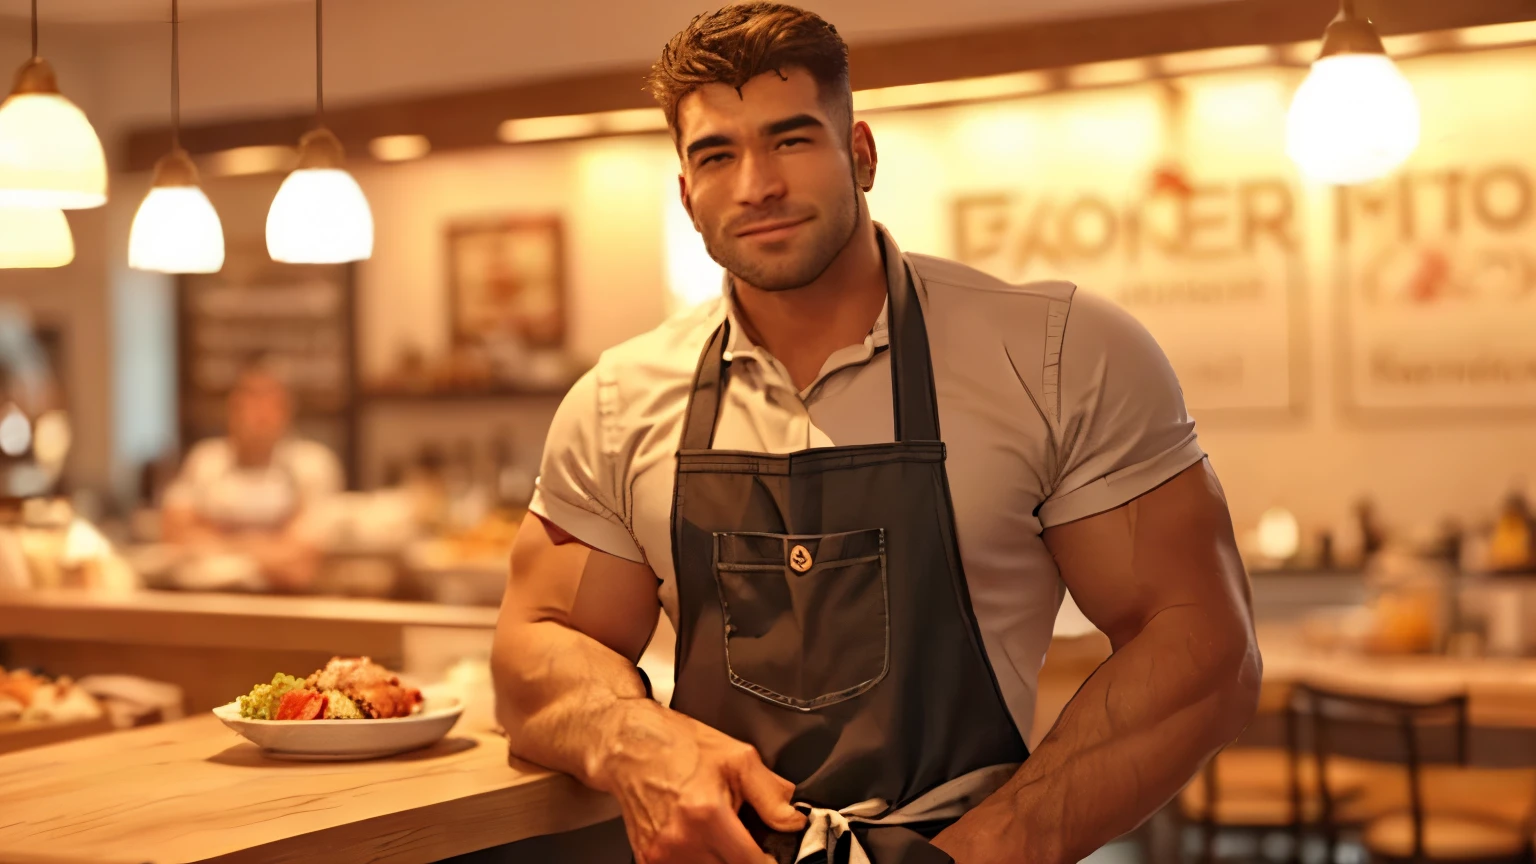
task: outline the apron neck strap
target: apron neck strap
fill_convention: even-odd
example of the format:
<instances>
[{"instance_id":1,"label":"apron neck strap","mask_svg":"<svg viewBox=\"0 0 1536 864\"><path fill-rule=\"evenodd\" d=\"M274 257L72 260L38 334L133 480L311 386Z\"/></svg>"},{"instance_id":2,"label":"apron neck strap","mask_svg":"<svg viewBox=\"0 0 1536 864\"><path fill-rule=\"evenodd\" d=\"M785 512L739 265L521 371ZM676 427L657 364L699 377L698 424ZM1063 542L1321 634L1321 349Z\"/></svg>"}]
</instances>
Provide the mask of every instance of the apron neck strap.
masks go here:
<instances>
[{"instance_id":1,"label":"apron neck strap","mask_svg":"<svg viewBox=\"0 0 1536 864\"><path fill-rule=\"evenodd\" d=\"M894 267L900 268L900 276L889 290L888 335L891 357L895 436L897 441L904 442L940 440L937 406L926 326L910 265L904 260L894 261Z\"/></svg>"},{"instance_id":2,"label":"apron neck strap","mask_svg":"<svg viewBox=\"0 0 1536 864\"><path fill-rule=\"evenodd\" d=\"M904 260L886 261L888 280L888 326L896 441L903 442L940 440L937 408L926 327L910 266ZM700 357L681 441L682 451L711 450L730 367L723 358L730 331L728 319L715 330ZM883 235L881 241L882 259L887 255ZM890 279L897 267L900 272L899 278Z\"/></svg>"},{"instance_id":3,"label":"apron neck strap","mask_svg":"<svg viewBox=\"0 0 1536 864\"><path fill-rule=\"evenodd\" d=\"M681 442L681 451L711 450L727 376L723 357L729 334L728 320L717 328L703 351L695 377Z\"/></svg>"}]
</instances>

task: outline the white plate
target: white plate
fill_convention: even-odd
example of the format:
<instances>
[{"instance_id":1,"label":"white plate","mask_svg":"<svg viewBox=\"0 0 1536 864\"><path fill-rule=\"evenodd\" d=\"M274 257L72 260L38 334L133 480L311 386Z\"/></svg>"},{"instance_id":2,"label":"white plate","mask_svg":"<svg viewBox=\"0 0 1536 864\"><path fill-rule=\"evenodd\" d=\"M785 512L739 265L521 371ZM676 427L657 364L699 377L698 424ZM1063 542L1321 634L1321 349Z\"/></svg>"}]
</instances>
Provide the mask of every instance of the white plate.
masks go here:
<instances>
[{"instance_id":1,"label":"white plate","mask_svg":"<svg viewBox=\"0 0 1536 864\"><path fill-rule=\"evenodd\" d=\"M264 750L272 758L314 761L347 761L380 758L430 746L443 738L456 723L463 711L462 703L456 698L428 698L421 712L404 718L348 720L274 721L240 718L238 703L232 702L212 710L224 724Z\"/></svg>"}]
</instances>

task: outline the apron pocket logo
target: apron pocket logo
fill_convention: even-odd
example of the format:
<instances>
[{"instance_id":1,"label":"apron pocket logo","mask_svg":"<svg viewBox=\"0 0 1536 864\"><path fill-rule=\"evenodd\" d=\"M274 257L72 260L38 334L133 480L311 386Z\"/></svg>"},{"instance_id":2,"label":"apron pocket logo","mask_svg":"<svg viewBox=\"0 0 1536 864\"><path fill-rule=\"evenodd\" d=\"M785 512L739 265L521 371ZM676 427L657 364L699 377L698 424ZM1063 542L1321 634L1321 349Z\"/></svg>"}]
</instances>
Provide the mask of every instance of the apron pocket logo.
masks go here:
<instances>
[{"instance_id":1,"label":"apron pocket logo","mask_svg":"<svg viewBox=\"0 0 1536 864\"><path fill-rule=\"evenodd\" d=\"M796 545L791 552L789 558L789 563L792 569L799 573L804 573L810 570L814 563L812 558L803 545Z\"/></svg>"}]
</instances>

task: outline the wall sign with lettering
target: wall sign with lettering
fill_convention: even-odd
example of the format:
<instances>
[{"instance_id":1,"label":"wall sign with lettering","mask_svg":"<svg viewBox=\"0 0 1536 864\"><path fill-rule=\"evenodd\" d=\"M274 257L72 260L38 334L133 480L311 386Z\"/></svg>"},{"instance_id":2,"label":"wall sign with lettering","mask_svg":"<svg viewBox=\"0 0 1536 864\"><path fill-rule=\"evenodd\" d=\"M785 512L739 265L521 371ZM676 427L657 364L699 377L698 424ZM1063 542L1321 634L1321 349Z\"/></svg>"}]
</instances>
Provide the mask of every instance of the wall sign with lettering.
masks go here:
<instances>
[{"instance_id":1,"label":"wall sign with lettering","mask_svg":"<svg viewBox=\"0 0 1536 864\"><path fill-rule=\"evenodd\" d=\"M1335 191L1335 239L1340 268L1341 393L1347 407L1358 412L1433 412L1446 416L1493 413L1536 413L1536 167L1507 161L1472 162L1454 168L1409 170L1376 186Z\"/></svg>"},{"instance_id":2,"label":"wall sign with lettering","mask_svg":"<svg viewBox=\"0 0 1536 864\"><path fill-rule=\"evenodd\" d=\"M1109 297L1136 316L1160 343L1178 374L1190 412L1198 418L1224 412L1291 414L1301 411L1305 377L1303 327L1298 318L1304 284L1297 196L1287 178L1264 177L1210 182L1148 182L1142 191L1016 189L1004 192L960 195L953 201L954 251L956 259L1012 282L1058 277Z\"/></svg>"}]
</instances>

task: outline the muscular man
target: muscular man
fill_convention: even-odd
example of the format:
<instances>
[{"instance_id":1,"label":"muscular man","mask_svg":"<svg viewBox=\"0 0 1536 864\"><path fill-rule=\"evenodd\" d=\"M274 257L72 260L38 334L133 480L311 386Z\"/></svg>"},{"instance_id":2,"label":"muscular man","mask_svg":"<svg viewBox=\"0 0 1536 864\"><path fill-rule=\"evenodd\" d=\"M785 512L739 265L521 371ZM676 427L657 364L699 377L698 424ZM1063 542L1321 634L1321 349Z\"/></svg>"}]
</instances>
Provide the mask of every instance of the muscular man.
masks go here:
<instances>
[{"instance_id":1,"label":"muscular man","mask_svg":"<svg viewBox=\"0 0 1536 864\"><path fill-rule=\"evenodd\" d=\"M1065 282L1011 285L951 261L903 253L866 206L878 163L871 127L852 118L846 45L819 16L783 4L747 3L698 17L668 43L650 78L681 156L680 195L712 256L728 271L724 295L606 353L565 399L549 434L533 513L518 535L493 658L501 719L519 756L569 773L618 799L638 862L1072 862L1138 825L1176 793L1204 760L1238 733L1254 711L1260 675L1246 585L1222 491L1198 444L1170 364L1145 330L1114 306ZM1037 677L1065 586L1115 648L1032 755L1025 750ZM677 628L676 689L669 707L651 700L634 664L651 636L658 602Z\"/></svg>"}]
</instances>

